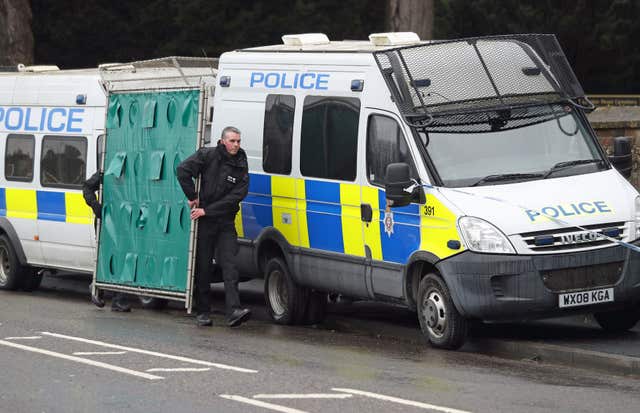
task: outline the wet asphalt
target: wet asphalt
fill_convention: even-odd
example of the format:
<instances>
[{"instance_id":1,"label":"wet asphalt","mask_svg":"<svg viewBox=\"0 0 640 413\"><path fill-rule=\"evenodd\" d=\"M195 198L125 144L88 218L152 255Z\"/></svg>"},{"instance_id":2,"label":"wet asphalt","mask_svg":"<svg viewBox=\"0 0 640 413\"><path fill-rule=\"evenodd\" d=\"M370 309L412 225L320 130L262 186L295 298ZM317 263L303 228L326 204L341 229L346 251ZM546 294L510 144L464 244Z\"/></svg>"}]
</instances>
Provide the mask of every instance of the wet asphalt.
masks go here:
<instances>
[{"instance_id":1,"label":"wet asphalt","mask_svg":"<svg viewBox=\"0 0 640 413\"><path fill-rule=\"evenodd\" d=\"M432 349L422 343L414 317L394 307L357 303L334 304L325 323L315 327L282 327L268 321L258 281L242 285L242 298L254 311L254 319L236 330L225 327L222 311L215 311L213 328L195 328L194 319L176 304L158 312L135 307L129 315L93 307L88 300L88 278L69 275L46 279L41 290L34 293L0 291L0 412L80 412L93 411L170 412L267 412L275 409L255 404L264 403L280 406L278 411L332 412L445 411L491 412L602 411L636 412L640 401L640 378L549 364L534 359L514 360L488 356L472 348L487 340L504 341L519 339L518 333L504 339L492 329L475 330L468 345L459 353ZM107 369L106 365L163 378L155 380ZM252 370L244 372L198 364L192 360ZM213 301L221 310L223 294L216 288ZM123 348L105 348L117 354L95 354L111 343ZM69 356L106 364L82 364ZM208 370L188 371L162 370L193 367ZM183 356L187 359L170 359L161 355ZM590 327L578 327L573 331L589 331ZM291 399L292 395L305 395L305 399ZM278 395L290 398L274 399Z\"/></svg>"}]
</instances>

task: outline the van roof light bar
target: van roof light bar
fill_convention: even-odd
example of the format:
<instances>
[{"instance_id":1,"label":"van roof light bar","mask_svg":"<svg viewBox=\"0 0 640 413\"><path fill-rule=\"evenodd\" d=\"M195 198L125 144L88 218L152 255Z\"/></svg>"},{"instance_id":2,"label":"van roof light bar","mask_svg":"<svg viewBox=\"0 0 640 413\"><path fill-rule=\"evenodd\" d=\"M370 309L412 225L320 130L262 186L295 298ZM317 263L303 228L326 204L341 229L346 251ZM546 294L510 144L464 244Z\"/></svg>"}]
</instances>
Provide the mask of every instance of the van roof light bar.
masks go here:
<instances>
[{"instance_id":1,"label":"van roof light bar","mask_svg":"<svg viewBox=\"0 0 640 413\"><path fill-rule=\"evenodd\" d=\"M42 65L26 66L23 64L18 64L17 67L18 72L31 72L36 73L52 71L58 71L60 70L58 66L54 65Z\"/></svg>"},{"instance_id":2,"label":"van roof light bar","mask_svg":"<svg viewBox=\"0 0 640 413\"><path fill-rule=\"evenodd\" d=\"M369 35L369 39L371 43L375 46L388 46L407 45L419 43L421 40L417 34L413 32L387 32L383 33L373 33Z\"/></svg>"},{"instance_id":3,"label":"van roof light bar","mask_svg":"<svg viewBox=\"0 0 640 413\"><path fill-rule=\"evenodd\" d=\"M326 34L322 33L306 33L302 34L293 34L283 35L282 38L284 45L291 46L320 45L325 44L329 44L330 41Z\"/></svg>"}]
</instances>

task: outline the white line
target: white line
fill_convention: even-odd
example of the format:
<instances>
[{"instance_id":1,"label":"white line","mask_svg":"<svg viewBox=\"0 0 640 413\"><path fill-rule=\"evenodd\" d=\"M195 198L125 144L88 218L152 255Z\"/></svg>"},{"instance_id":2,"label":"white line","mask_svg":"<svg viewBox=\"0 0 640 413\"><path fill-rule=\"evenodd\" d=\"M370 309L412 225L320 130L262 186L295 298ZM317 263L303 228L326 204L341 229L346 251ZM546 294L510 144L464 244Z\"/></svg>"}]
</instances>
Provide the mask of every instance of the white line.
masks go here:
<instances>
[{"instance_id":1,"label":"white line","mask_svg":"<svg viewBox=\"0 0 640 413\"><path fill-rule=\"evenodd\" d=\"M286 413L307 413L307 412L300 410L274 404L251 399L235 395L220 395L220 397L227 399L236 401L276 411Z\"/></svg>"},{"instance_id":2,"label":"white line","mask_svg":"<svg viewBox=\"0 0 640 413\"><path fill-rule=\"evenodd\" d=\"M206 371L210 371L210 368L153 368L145 370L148 372L195 372Z\"/></svg>"},{"instance_id":3,"label":"white line","mask_svg":"<svg viewBox=\"0 0 640 413\"><path fill-rule=\"evenodd\" d=\"M6 337L5 340L35 340L43 338L40 336L26 336L24 337Z\"/></svg>"},{"instance_id":4,"label":"white line","mask_svg":"<svg viewBox=\"0 0 640 413\"><path fill-rule=\"evenodd\" d=\"M252 396L255 399L343 399L352 397L352 394L333 394L314 393L310 394L260 394Z\"/></svg>"},{"instance_id":5,"label":"white line","mask_svg":"<svg viewBox=\"0 0 640 413\"><path fill-rule=\"evenodd\" d=\"M111 344L100 341L91 340L78 337L70 336L55 333L43 332L40 334L65 339L72 340L95 345L138 353L164 358L190 363L223 369L246 373L256 373L259 371L217 363L214 363L206 361L198 360L180 356L177 356L156 352L123 346Z\"/></svg>"},{"instance_id":6,"label":"white line","mask_svg":"<svg viewBox=\"0 0 640 413\"><path fill-rule=\"evenodd\" d=\"M461 410L419 402L384 395L368 392L353 389L343 388L332 388L333 391L343 392L353 394L387 401L401 404L420 408L429 410L433 410L440 411L448 413L470 413L470 412Z\"/></svg>"},{"instance_id":7,"label":"white line","mask_svg":"<svg viewBox=\"0 0 640 413\"><path fill-rule=\"evenodd\" d=\"M37 348L14 343L8 341L0 340L0 345L17 348L23 350L42 354L63 359L106 369L147 379L153 380L164 379L164 377L149 374L112 365L87 359L81 358Z\"/></svg>"},{"instance_id":8,"label":"white line","mask_svg":"<svg viewBox=\"0 0 640 413\"><path fill-rule=\"evenodd\" d=\"M72 354L77 355L119 355L126 354L126 351L104 351L102 352L75 352Z\"/></svg>"}]
</instances>

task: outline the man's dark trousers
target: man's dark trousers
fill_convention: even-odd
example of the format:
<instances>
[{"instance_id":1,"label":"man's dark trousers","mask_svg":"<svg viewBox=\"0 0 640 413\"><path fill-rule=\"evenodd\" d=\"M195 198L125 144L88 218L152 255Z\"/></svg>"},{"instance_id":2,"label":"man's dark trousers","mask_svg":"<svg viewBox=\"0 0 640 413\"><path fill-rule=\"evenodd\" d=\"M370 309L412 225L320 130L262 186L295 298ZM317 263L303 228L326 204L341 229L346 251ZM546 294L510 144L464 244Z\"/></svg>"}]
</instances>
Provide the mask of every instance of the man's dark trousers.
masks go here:
<instances>
[{"instance_id":1,"label":"man's dark trousers","mask_svg":"<svg viewBox=\"0 0 640 413\"><path fill-rule=\"evenodd\" d=\"M238 287L239 274L233 259L237 252L237 235L233 221L223 220L223 221L202 217L198 223L198 228L195 281L197 298L196 303L196 310L198 314L209 313L211 304L210 295L210 285L213 268L212 261L215 253L216 263L222 269L225 291L225 310L228 317L234 309L240 308L240 303Z\"/></svg>"}]
</instances>

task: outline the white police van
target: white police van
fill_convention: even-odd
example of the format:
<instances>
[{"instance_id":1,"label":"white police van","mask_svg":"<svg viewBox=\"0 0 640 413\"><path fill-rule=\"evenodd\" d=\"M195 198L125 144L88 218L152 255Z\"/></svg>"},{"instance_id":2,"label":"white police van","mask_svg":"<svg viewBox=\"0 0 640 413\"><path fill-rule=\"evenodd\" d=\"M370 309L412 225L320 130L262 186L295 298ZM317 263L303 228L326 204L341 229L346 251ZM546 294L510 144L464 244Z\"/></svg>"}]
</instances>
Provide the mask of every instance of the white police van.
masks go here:
<instances>
[{"instance_id":1,"label":"white police van","mask_svg":"<svg viewBox=\"0 0 640 413\"><path fill-rule=\"evenodd\" d=\"M265 276L265 296L272 319L281 324L312 323L322 318L326 292L393 303L416 309L424 335L435 347L458 348L465 340L468 320L523 320L577 313L592 313L605 330L626 330L640 318L640 265L638 241L640 230L640 199L636 190L611 166L586 118L589 103L553 35L521 35L424 42L411 33L371 34L370 41L331 41L323 34L284 35L284 44L233 51L221 55L214 101L213 137L227 124L240 128L251 174L249 193L236 220L240 243L239 263L245 273Z\"/></svg>"},{"instance_id":2,"label":"white police van","mask_svg":"<svg viewBox=\"0 0 640 413\"><path fill-rule=\"evenodd\" d=\"M81 188L85 179L97 169L99 141L104 132L105 106L106 100L97 69L60 71L56 66L39 66L25 67L20 65L15 72L0 72L0 231L0 288L33 290L39 286L42 276L39 270L45 268L63 269L82 272L92 272L95 262L95 236L92 213L83 200Z\"/></svg>"}]
</instances>

